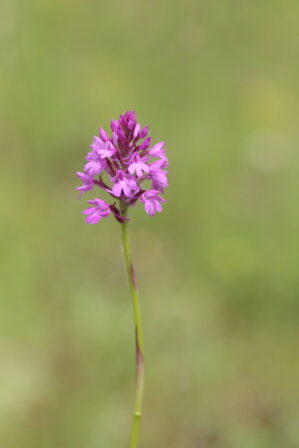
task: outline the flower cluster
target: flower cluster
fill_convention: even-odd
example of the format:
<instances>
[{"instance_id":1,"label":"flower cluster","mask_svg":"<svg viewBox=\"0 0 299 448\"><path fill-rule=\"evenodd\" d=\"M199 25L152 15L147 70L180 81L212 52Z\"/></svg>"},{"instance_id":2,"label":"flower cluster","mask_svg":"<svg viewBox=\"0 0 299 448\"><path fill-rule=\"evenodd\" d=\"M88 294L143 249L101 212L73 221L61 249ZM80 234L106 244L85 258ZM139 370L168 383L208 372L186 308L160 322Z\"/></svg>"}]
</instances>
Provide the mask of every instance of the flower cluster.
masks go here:
<instances>
[{"instance_id":1,"label":"flower cluster","mask_svg":"<svg viewBox=\"0 0 299 448\"><path fill-rule=\"evenodd\" d=\"M136 119L136 112L128 111L117 120L111 120L111 138L102 127L99 131L99 136L94 136L90 152L88 152L85 158L87 162L84 167L84 172L76 172L82 182L82 186L76 188L81 194L98 186L110 195L114 200L111 205L99 198L88 201L92 206L83 211L86 216L86 223L95 224L103 218L113 213L116 219L121 222L128 220L123 212L128 206L133 206L139 199L144 205L145 212L151 215L162 211L162 203L167 202L160 195L168 185L167 176L168 159L165 154L164 142L160 142L151 147L151 139L148 135L148 127L141 128ZM150 181L150 188L146 188L144 184L146 180ZM119 200L123 207L117 207L117 200Z\"/></svg>"}]
</instances>

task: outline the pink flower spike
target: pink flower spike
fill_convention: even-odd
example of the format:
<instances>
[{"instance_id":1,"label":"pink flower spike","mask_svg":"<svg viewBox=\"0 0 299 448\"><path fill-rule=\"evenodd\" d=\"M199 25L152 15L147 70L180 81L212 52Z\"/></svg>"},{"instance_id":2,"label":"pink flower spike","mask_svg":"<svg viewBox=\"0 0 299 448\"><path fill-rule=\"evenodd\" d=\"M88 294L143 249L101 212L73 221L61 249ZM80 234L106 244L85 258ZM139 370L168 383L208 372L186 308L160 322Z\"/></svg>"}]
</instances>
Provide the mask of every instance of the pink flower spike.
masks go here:
<instances>
[{"instance_id":1,"label":"pink flower spike","mask_svg":"<svg viewBox=\"0 0 299 448\"><path fill-rule=\"evenodd\" d=\"M151 138L148 132L148 126L142 127L137 121L135 111L129 110L122 115L116 120L111 121L111 132L107 133L103 128L99 127L99 135L93 137L90 151L86 156L84 171L76 173L83 185L76 187L80 194L98 187L113 198L113 205L108 206L106 202L96 198L84 213L88 223L95 223L110 213L120 222L128 219L124 210L135 205L140 199L144 204L145 212L151 215L162 211L162 205L165 201L160 195L168 185L167 173L168 163L164 148L165 142L159 142L151 147ZM121 199L121 204L119 210L115 199Z\"/></svg>"},{"instance_id":2,"label":"pink flower spike","mask_svg":"<svg viewBox=\"0 0 299 448\"><path fill-rule=\"evenodd\" d=\"M83 211L83 214L88 215L86 219L86 223L91 224L95 224L101 220L102 218L107 217L110 213L110 206L104 200L96 198L96 199L87 202L95 206L88 208Z\"/></svg>"}]
</instances>

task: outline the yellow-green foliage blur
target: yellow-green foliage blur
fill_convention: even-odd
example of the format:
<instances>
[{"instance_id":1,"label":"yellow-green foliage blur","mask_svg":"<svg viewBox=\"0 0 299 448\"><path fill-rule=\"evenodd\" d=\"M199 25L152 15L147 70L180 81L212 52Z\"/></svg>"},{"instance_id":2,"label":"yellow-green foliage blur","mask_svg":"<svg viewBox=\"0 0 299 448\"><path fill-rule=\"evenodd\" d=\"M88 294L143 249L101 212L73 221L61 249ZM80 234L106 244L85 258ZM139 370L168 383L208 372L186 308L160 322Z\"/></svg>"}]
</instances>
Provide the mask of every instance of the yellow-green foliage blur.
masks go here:
<instances>
[{"instance_id":1,"label":"yellow-green foliage blur","mask_svg":"<svg viewBox=\"0 0 299 448\"><path fill-rule=\"evenodd\" d=\"M291 0L150 0L0 0L1 197L0 340L0 448L127 448L134 387L134 355L132 313L120 248L120 225L111 217L94 226L84 224L85 197L79 200L75 187L80 183L74 173L82 168L84 155L99 125L107 128L111 119L130 109L135 109L140 123L149 125L154 142L165 140L170 161L170 182L163 214L151 218L145 214L141 204L133 209L130 230L144 319L147 380L140 448L295 448L299 446L299 378L298 345L299 302L298 121L299 38L298 29L299 3Z\"/></svg>"}]
</instances>

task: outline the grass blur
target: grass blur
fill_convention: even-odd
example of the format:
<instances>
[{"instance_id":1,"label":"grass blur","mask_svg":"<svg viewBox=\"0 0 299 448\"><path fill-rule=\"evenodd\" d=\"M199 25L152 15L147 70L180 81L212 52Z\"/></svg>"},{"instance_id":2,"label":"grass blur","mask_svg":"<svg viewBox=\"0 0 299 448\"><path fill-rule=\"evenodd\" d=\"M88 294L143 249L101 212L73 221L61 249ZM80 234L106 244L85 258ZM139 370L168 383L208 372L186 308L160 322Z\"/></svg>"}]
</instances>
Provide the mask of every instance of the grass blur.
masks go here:
<instances>
[{"instance_id":1,"label":"grass blur","mask_svg":"<svg viewBox=\"0 0 299 448\"><path fill-rule=\"evenodd\" d=\"M168 202L163 214L150 219L139 205L133 211L131 234L143 310L147 369L147 380L141 446L183 448L295 448L299 446L298 281L299 214L298 209L298 111L299 45L298 24L299 4L290 0L215 1L180 0L102 0L72 1L2 0L0 6L1 69L0 73L1 189L0 350L0 446L7 448L115 448L127 446L133 399L133 376L134 362L132 316L120 249L120 228L111 217L95 226L87 226L81 213L86 200L77 201L75 171L82 168L84 155L99 125L107 128L110 120L129 109L136 109L141 124L149 124L154 141L166 140L170 166L170 186L166 194Z\"/></svg>"}]
</instances>

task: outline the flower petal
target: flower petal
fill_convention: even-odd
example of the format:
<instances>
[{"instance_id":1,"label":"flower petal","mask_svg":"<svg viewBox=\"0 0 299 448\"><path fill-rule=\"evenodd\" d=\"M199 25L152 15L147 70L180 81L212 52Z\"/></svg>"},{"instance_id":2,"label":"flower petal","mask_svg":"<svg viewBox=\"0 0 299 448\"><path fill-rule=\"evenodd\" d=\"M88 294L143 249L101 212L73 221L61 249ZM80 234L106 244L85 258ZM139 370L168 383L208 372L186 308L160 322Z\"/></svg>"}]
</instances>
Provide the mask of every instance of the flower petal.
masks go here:
<instances>
[{"instance_id":1,"label":"flower petal","mask_svg":"<svg viewBox=\"0 0 299 448\"><path fill-rule=\"evenodd\" d=\"M89 214L90 214L96 211L96 208L94 207L90 207L86 209L82 212L82 213L86 215Z\"/></svg>"},{"instance_id":2,"label":"flower petal","mask_svg":"<svg viewBox=\"0 0 299 448\"><path fill-rule=\"evenodd\" d=\"M91 224L95 224L100 221L101 217L102 218L100 214L95 211L95 212L90 215L86 218L86 223Z\"/></svg>"}]
</instances>

